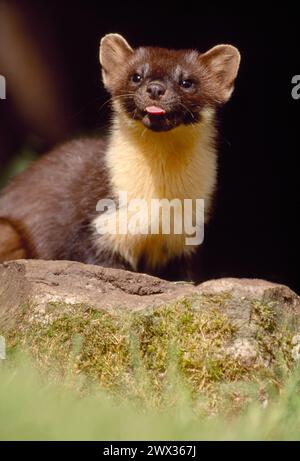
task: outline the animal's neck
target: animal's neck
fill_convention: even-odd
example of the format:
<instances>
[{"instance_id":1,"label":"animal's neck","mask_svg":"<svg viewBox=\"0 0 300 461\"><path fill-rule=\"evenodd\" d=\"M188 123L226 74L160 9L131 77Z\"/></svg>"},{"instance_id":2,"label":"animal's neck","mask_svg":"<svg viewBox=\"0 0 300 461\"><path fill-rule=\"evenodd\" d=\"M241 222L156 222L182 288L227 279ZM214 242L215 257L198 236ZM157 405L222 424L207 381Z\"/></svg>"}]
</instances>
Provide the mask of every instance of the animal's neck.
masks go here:
<instances>
[{"instance_id":1,"label":"animal's neck","mask_svg":"<svg viewBox=\"0 0 300 461\"><path fill-rule=\"evenodd\" d=\"M152 199L178 199L182 201L186 199L205 199L205 219L207 219L216 180L216 158L214 144L215 133L213 119L213 112L208 111L203 114L201 122L194 126L181 126L168 132L154 133L144 128L142 124L131 120L120 111L116 111L113 127L107 153L107 162L110 172L112 185L116 196L121 192L126 192L128 201L135 199L142 199L147 205L152 204ZM192 245L186 245L185 238L185 233L181 234L147 233L149 234L125 232L108 234L101 238L101 246L105 238L106 245L115 253L119 254L137 270L140 259L144 257L148 268L162 267L173 258L184 255L190 255L196 248ZM127 226L128 220L135 216L135 211L128 204L128 208L122 207L107 217L113 224L118 223ZM161 223L161 217L150 216L151 207L147 206L144 214L139 215L139 220L150 223L149 218L160 227ZM94 223L97 230L102 224L97 217Z\"/></svg>"},{"instance_id":2,"label":"animal's neck","mask_svg":"<svg viewBox=\"0 0 300 461\"><path fill-rule=\"evenodd\" d=\"M214 113L208 110L203 113L201 121L193 125L182 125L168 132L154 132L144 127L140 122L129 119L122 111L116 110L110 142L107 154L107 160L111 175L112 182L115 192L124 191L128 193L129 198L187 198L197 196L203 192L206 196L205 177L201 182L201 176L211 169L211 163L214 159Z\"/></svg>"}]
</instances>

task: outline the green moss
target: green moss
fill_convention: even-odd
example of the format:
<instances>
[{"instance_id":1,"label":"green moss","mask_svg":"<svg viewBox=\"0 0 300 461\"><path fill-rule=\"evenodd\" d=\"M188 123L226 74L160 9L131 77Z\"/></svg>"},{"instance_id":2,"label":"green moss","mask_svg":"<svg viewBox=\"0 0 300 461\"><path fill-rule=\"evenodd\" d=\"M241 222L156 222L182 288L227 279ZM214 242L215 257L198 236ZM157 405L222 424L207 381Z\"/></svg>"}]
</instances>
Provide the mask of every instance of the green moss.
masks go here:
<instances>
[{"instance_id":1,"label":"green moss","mask_svg":"<svg viewBox=\"0 0 300 461\"><path fill-rule=\"evenodd\" d=\"M277 303L268 301L270 302L264 301L254 300L252 303L252 316L254 321L260 326L262 330L268 333L273 333L277 326L278 320L278 313L274 307Z\"/></svg>"},{"instance_id":2,"label":"green moss","mask_svg":"<svg viewBox=\"0 0 300 461\"><path fill-rule=\"evenodd\" d=\"M291 353L292 349L292 337L294 332L291 324L286 324L281 321L284 316L280 317L278 312L276 303L269 301L257 301L252 301L252 319L256 325L255 337L258 342L262 356L267 362L271 362L281 356L288 368L292 367L294 363Z\"/></svg>"},{"instance_id":3,"label":"green moss","mask_svg":"<svg viewBox=\"0 0 300 461\"><path fill-rule=\"evenodd\" d=\"M225 312L232 301L230 294L218 296L197 296L147 311L131 313L120 311L112 313L100 312L83 305L72 306L60 303L49 304L43 313L31 307L23 310L22 315L18 322L19 328L10 334L7 340L11 350L18 349L30 352L38 369L59 380L67 378L86 392L91 384L107 390L113 395L125 397L155 407L172 402L172 392L166 397L166 390L178 383L191 395L198 410L216 411L221 408L235 410L247 405L253 394L263 393L267 383L279 381L273 368L266 370L263 364L246 365L238 358L234 358L225 352L236 336L236 329ZM280 351L289 362L290 358L288 354L290 335L281 333L276 313L270 304L253 302L252 319L257 325L256 338L265 355L270 354L272 340L276 342L276 353Z\"/></svg>"}]
</instances>

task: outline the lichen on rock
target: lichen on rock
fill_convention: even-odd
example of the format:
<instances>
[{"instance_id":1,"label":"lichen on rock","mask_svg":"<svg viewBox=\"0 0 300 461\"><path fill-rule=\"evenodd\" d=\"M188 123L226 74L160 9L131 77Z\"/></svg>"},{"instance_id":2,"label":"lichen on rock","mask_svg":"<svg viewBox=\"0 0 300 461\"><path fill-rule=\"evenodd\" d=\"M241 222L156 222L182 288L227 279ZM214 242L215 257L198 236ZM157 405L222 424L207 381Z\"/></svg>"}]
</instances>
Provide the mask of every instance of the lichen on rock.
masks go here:
<instances>
[{"instance_id":1,"label":"lichen on rock","mask_svg":"<svg viewBox=\"0 0 300 461\"><path fill-rule=\"evenodd\" d=\"M207 396L210 408L217 408L220 403L220 392L234 383L242 389L241 383L258 386L259 396L267 383L276 381L278 364L283 362L287 370L292 369L299 358L299 308L298 297L287 288L261 281L256 292L254 282L229 279L206 282L198 287L183 283L175 284L144 275L87 266L76 263L52 262L47 270L43 262L35 261L32 267L30 262L19 262L2 267L2 300L12 289L13 277L17 278L19 290L27 295L22 298L18 292L10 312L4 302L0 308L0 331L6 338L10 358L17 349L30 354L35 365L42 373L49 373L57 379L68 376L80 381L83 389L88 389L91 384L107 389L113 394L142 400L149 405L163 404L164 389L171 385L170 374L176 369L176 375L198 403L200 396ZM81 287L77 289L81 274L84 285L87 277L93 289ZM245 395L244 390L237 392L236 388L227 397L232 400L234 395ZM235 397L235 405L243 405L248 399ZM74 293L69 285L74 272ZM105 305L111 292L113 298ZM150 289L140 289L149 283ZM70 295L63 298L68 289Z\"/></svg>"}]
</instances>

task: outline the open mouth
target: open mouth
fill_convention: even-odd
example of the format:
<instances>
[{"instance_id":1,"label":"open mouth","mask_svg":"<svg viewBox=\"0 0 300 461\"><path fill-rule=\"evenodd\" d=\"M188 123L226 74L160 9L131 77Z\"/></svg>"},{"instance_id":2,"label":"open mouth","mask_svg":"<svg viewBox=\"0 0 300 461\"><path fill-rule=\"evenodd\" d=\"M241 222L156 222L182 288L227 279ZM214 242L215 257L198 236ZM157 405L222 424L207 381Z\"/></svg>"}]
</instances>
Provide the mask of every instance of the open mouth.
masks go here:
<instances>
[{"instance_id":1,"label":"open mouth","mask_svg":"<svg viewBox=\"0 0 300 461\"><path fill-rule=\"evenodd\" d=\"M159 116L165 115L166 113L166 111L162 108L158 106L152 105L154 106L147 106L145 110L146 113L150 115Z\"/></svg>"},{"instance_id":2,"label":"open mouth","mask_svg":"<svg viewBox=\"0 0 300 461\"><path fill-rule=\"evenodd\" d=\"M143 112L142 123L148 128L154 131L167 131L175 127L175 121L173 116L171 112L168 112L160 106L153 105L151 106L147 106Z\"/></svg>"}]
</instances>

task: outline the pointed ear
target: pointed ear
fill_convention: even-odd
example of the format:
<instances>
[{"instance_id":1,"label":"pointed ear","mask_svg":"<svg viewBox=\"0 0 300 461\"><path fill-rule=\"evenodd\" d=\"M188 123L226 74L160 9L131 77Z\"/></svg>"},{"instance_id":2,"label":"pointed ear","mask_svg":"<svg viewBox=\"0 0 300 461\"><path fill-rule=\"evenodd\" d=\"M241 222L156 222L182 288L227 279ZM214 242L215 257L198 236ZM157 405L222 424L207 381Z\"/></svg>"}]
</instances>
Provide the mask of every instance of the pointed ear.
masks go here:
<instances>
[{"instance_id":1,"label":"pointed ear","mask_svg":"<svg viewBox=\"0 0 300 461\"><path fill-rule=\"evenodd\" d=\"M234 82L237 75L240 63L240 53L236 47L229 45L218 45L208 51L200 56L201 61L204 65L206 70L206 75L210 85L215 95L216 102L223 103L228 101L234 89Z\"/></svg>"},{"instance_id":2,"label":"pointed ear","mask_svg":"<svg viewBox=\"0 0 300 461\"><path fill-rule=\"evenodd\" d=\"M102 71L103 81L106 88L110 89L113 83L115 78L119 73L121 68L125 63L133 52L133 50L125 39L119 34L112 33L104 36L101 40L99 53L100 63L102 67Z\"/></svg>"}]
</instances>

